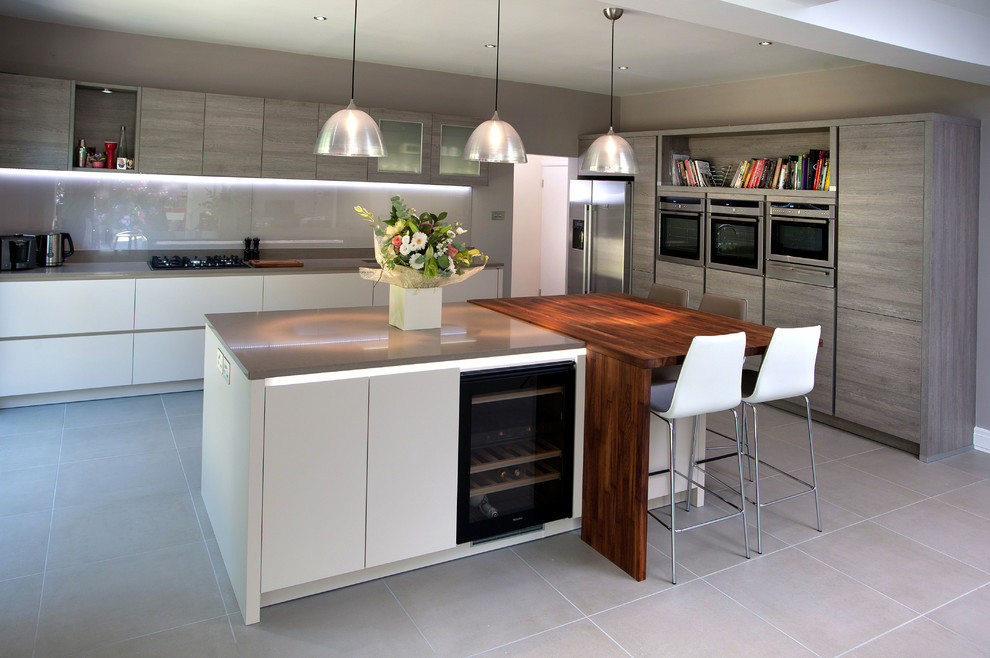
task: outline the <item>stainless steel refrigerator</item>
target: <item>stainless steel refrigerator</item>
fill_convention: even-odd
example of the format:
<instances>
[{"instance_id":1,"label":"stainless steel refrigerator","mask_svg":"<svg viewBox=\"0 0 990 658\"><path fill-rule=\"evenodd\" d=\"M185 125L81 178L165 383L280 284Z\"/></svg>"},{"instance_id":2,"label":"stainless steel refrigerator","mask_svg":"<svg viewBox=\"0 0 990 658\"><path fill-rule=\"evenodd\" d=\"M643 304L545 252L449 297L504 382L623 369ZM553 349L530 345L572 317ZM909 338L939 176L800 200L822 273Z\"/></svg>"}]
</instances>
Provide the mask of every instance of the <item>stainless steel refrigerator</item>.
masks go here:
<instances>
[{"instance_id":1,"label":"stainless steel refrigerator","mask_svg":"<svg viewBox=\"0 0 990 658\"><path fill-rule=\"evenodd\" d=\"M569 196L569 217L570 231L568 248L566 293L571 294L594 292L629 292L631 271L631 220L632 182L613 180L571 180Z\"/></svg>"}]
</instances>

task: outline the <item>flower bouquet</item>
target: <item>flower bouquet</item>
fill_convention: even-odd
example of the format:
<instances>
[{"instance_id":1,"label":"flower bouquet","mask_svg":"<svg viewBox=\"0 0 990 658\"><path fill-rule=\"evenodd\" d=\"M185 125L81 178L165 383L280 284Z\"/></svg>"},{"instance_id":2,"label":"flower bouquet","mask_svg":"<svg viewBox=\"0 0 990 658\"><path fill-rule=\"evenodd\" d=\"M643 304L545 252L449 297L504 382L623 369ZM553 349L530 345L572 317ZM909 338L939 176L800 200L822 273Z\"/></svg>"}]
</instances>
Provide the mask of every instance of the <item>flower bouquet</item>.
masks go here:
<instances>
[{"instance_id":1,"label":"flower bouquet","mask_svg":"<svg viewBox=\"0 0 990 658\"><path fill-rule=\"evenodd\" d=\"M457 242L458 237L466 232L459 222L445 223L447 212L418 214L403 202L401 196L391 196L391 208L389 220L381 220L370 211L360 206L355 206L355 211L367 220L374 230L376 257L381 269L361 268L361 276L368 280L381 281L404 288L437 288L465 280L484 268L488 258L478 250ZM475 257L485 259L480 265L472 265Z\"/></svg>"},{"instance_id":2,"label":"flower bouquet","mask_svg":"<svg viewBox=\"0 0 990 658\"><path fill-rule=\"evenodd\" d=\"M448 213L418 213L403 202L399 195L391 197L391 208L388 220L379 219L370 211L360 206L355 206L355 211L367 220L374 230L375 256L381 268L359 268L361 277L375 282L382 281L390 284L389 323L401 329L418 329L439 328L441 320L442 287L465 280L483 269L489 258L477 250L456 240L467 231L457 222L445 222ZM478 266L473 264L475 256L484 259Z\"/></svg>"}]
</instances>

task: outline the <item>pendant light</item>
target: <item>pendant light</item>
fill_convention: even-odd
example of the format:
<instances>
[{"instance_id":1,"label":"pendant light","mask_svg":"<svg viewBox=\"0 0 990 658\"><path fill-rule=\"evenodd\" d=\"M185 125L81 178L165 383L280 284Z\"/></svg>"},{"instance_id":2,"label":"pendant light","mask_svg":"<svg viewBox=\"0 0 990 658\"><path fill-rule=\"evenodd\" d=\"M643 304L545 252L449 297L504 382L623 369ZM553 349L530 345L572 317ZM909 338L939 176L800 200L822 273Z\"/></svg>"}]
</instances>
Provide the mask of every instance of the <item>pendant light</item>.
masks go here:
<instances>
[{"instance_id":1,"label":"pendant light","mask_svg":"<svg viewBox=\"0 0 990 658\"><path fill-rule=\"evenodd\" d=\"M516 130L508 123L500 120L498 115L499 49L500 25L500 0L497 0L497 26L496 41L495 100L494 113L491 119L482 123L472 132L465 145L463 160L502 163L526 163L527 159L523 144Z\"/></svg>"},{"instance_id":2,"label":"pendant light","mask_svg":"<svg viewBox=\"0 0 990 658\"><path fill-rule=\"evenodd\" d=\"M589 148L584 157L581 173L617 174L638 174L638 167L632 147L624 138L613 133L614 75L614 29L615 23L623 14L623 8L606 8L602 11L611 24L610 98L610 126L607 134L596 139Z\"/></svg>"},{"instance_id":3,"label":"pendant light","mask_svg":"<svg viewBox=\"0 0 990 658\"><path fill-rule=\"evenodd\" d=\"M382 157L387 155L382 136L376 121L368 114L356 108L354 101L354 91L356 48L357 0L354 1L354 19L352 45L351 98L347 107L333 114L326 122L320 131L314 150L315 154L323 155L346 156Z\"/></svg>"}]
</instances>

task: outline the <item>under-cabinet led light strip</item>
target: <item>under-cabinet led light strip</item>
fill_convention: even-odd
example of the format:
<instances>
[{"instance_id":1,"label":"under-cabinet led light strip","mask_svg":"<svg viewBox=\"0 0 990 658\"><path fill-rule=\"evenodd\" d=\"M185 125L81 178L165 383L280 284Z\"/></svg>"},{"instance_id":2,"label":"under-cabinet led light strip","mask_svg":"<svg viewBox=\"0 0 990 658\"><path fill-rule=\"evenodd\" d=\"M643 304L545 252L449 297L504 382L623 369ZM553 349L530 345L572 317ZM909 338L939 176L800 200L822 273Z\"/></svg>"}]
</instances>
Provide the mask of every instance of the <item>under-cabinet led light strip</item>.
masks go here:
<instances>
[{"instance_id":1,"label":"under-cabinet led light strip","mask_svg":"<svg viewBox=\"0 0 990 658\"><path fill-rule=\"evenodd\" d=\"M266 378L264 382L266 387L280 386L352 379L366 377L431 371L456 368L463 372L503 367L567 360L575 360L586 353L586 347L572 349L530 353L525 354L475 358L360 369L335 372L326 372L301 375L291 375Z\"/></svg>"}]
</instances>

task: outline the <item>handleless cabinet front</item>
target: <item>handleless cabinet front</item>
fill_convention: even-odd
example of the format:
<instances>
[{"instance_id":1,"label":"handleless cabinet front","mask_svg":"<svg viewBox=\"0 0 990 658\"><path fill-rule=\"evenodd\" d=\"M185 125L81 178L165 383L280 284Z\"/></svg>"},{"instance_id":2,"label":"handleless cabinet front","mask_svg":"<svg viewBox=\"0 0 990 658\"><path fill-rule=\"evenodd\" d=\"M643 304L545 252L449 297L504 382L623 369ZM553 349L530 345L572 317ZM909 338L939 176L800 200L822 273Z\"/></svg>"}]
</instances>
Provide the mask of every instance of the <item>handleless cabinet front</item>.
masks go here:
<instances>
[{"instance_id":1,"label":"handleless cabinet front","mask_svg":"<svg viewBox=\"0 0 990 658\"><path fill-rule=\"evenodd\" d=\"M141 92L141 116L138 140L138 165L142 173L202 175L203 171L205 93L148 88L143 88Z\"/></svg>"},{"instance_id":2,"label":"handleless cabinet front","mask_svg":"<svg viewBox=\"0 0 990 658\"><path fill-rule=\"evenodd\" d=\"M263 277L259 276L208 276L137 279L135 314L135 329L142 330L201 327L205 325L204 315L210 313L225 313L258 311L262 310Z\"/></svg>"},{"instance_id":3,"label":"handleless cabinet front","mask_svg":"<svg viewBox=\"0 0 990 658\"><path fill-rule=\"evenodd\" d=\"M313 180L316 176L316 156L313 152L319 129L319 104L315 103L272 99L265 99L262 156L262 177Z\"/></svg>"},{"instance_id":4,"label":"handleless cabinet front","mask_svg":"<svg viewBox=\"0 0 990 658\"><path fill-rule=\"evenodd\" d=\"M207 94L205 101L205 119L203 153L203 175L251 177L260 177L262 157L262 134L264 122L264 99L259 98L212 94Z\"/></svg>"},{"instance_id":5,"label":"handleless cabinet front","mask_svg":"<svg viewBox=\"0 0 990 658\"><path fill-rule=\"evenodd\" d=\"M25 337L132 331L134 326L135 283L133 279L96 281L77 280L61 281L13 281L0 283L0 338Z\"/></svg>"},{"instance_id":6,"label":"handleless cabinet front","mask_svg":"<svg viewBox=\"0 0 990 658\"><path fill-rule=\"evenodd\" d=\"M70 81L0 73L0 167L10 167L36 169L65 170L69 164L70 99L71 85Z\"/></svg>"},{"instance_id":7,"label":"handleless cabinet front","mask_svg":"<svg viewBox=\"0 0 990 658\"><path fill-rule=\"evenodd\" d=\"M264 283L263 311L329 308L363 307L372 305L373 283L362 279L358 273L323 273L319 274L295 274L265 275Z\"/></svg>"}]
</instances>

